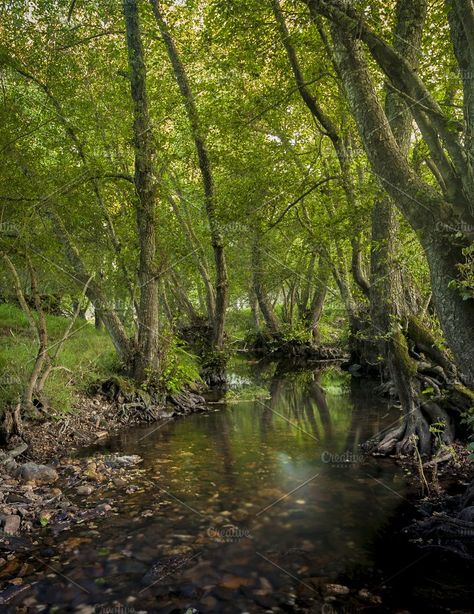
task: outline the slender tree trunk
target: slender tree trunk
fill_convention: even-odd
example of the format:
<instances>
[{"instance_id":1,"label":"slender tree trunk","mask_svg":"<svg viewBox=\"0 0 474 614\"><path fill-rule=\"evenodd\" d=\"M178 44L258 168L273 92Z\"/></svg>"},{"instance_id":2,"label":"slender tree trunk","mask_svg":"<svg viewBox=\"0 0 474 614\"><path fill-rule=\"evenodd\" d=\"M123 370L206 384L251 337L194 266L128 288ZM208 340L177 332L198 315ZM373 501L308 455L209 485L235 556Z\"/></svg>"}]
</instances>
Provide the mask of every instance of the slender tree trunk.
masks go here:
<instances>
[{"instance_id":1,"label":"slender tree trunk","mask_svg":"<svg viewBox=\"0 0 474 614\"><path fill-rule=\"evenodd\" d=\"M77 283L87 287L86 295L93 305L99 316L102 320L107 331L119 356L126 366L130 364L131 352L130 341L122 322L113 308L110 301L106 296L101 287L91 276L87 270L78 250L59 215L52 209L46 209L46 215L51 221L52 229L63 248L66 258L74 272L72 276ZM89 284L87 280L91 280Z\"/></svg>"},{"instance_id":2,"label":"slender tree trunk","mask_svg":"<svg viewBox=\"0 0 474 614\"><path fill-rule=\"evenodd\" d=\"M315 342L319 341L319 322L323 312L324 302L327 294L327 290L330 274L330 268L326 259L320 256L317 273L316 285L309 310L310 318L309 323L312 337Z\"/></svg>"},{"instance_id":3,"label":"slender tree trunk","mask_svg":"<svg viewBox=\"0 0 474 614\"><path fill-rule=\"evenodd\" d=\"M258 300L253 286L248 290L249 303L250 307L252 316L252 320L253 328L257 331L259 330L260 326L259 314L258 307Z\"/></svg>"},{"instance_id":4,"label":"slender tree trunk","mask_svg":"<svg viewBox=\"0 0 474 614\"><path fill-rule=\"evenodd\" d=\"M122 271L130 296L133 307L137 308L135 300L135 291L125 258L122 252L122 246L119 238L115 230L113 221L103 197L100 183L98 179L91 170L87 153L84 144L81 140L76 129L64 111L61 101L55 96L48 85L44 83L33 74L19 67L13 62L11 67L28 80L34 83L47 97L55 111L59 122L62 126L73 147L72 151L79 159L92 184L94 195L105 220L109 238L116 255L118 265Z\"/></svg>"},{"instance_id":5,"label":"slender tree trunk","mask_svg":"<svg viewBox=\"0 0 474 614\"><path fill-rule=\"evenodd\" d=\"M103 323L99 313L97 309L94 309L94 325L96 330L102 330L103 326Z\"/></svg>"},{"instance_id":6,"label":"slender tree trunk","mask_svg":"<svg viewBox=\"0 0 474 614\"><path fill-rule=\"evenodd\" d=\"M173 197L170 196L169 201L178 220L191 245L195 248L193 255L204 285L206 298L206 306L208 319L211 324L215 321L215 295L208 269L207 263L204 250L197 236L187 215L183 215ZM178 191L178 195L181 205L185 207L184 197Z\"/></svg>"},{"instance_id":7,"label":"slender tree trunk","mask_svg":"<svg viewBox=\"0 0 474 614\"><path fill-rule=\"evenodd\" d=\"M358 204L350 164L350 156L338 128L329 115L323 110L316 96L312 94L306 83L301 69L296 51L291 41L291 37L286 24L285 18L280 5L280 0L271 0L274 15L281 40L284 47L301 97L313 117L319 124L329 138L336 154L341 172L342 185L345 195L348 211L357 219ZM368 297L369 293L369 284L362 266L362 256L360 246L360 228L356 228L352 246L353 252L351 269L355 280L364 294Z\"/></svg>"},{"instance_id":8,"label":"slender tree trunk","mask_svg":"<svg viewBox=\"0 0 474 614\"><path fill-rule=\"evenodd\" d=\"M252 247L252 264L253 286L253 290L255 294L266 325L269 331L273 334L278 334L280 329L280 324L265 290L263 276L262 250L261 249L261 236L256 227L255 228Z\"/></svg>"},{"instance_id":9,"label":"slender tree trunk","mask_svg":"<svg viewBox=\"0 0 474 614\"><path fill-rule=\"evenodd\" d=\"M120 358L125 365L129 365L131 352L130 341L124 326L101 287L93 278L87 286L87 297L99 312L105 327ZM65 208L51 197L43 208L44 214L51 224L51 230L64 250L64 255L72 270L67 273L76 283L83 287L87 284L91 277L82 258L63 221L57 212ZM25 165L19 157L16 162L29 183L34 183L38 190L40 189L40 181L33 169Z\"/></svg>"},{"instance_id":10,"label":"slender tree trunk","mask_svg":"<svg viewBox=\"0 0 474 614\"><path fill-rule=\"evenodd\" d=\"M145 381L150 371L158 371L159 363L158 332L159 328L158 307L158 277L155 270L156 244L156 187L153 175L154 148L152 127L149 116L146 85L146 72L137 5L137 0L123 0L123 11L126 27L129 69L134 121L133 125L135 158L135 185L137 194L136 213L140 250L138 278L140 287L140 297L138 313L138 338L133 367L133 375L136 380L141 382Z\"/></svg>"},{"instance_id":11,"label":"slender tree trunk","mask_svg":"<svg viewBox=\"0 0 474 614\"><path fill-rule=\"evenodd\" d=\"M215 307L215 316L213 326L213 333L212 346L219 351L224 347L225 319L228 301L228 279L227 268L224 250L224 242L216 212L216 198L211 163L196 104L185 69L170 31L162 15L158 0L150 0L159 29L166 47L175 78L184 102L198 158L204 191L205 207L210 230L212 247L214 254L216 276Z\"/></svg>"}]
</instances>

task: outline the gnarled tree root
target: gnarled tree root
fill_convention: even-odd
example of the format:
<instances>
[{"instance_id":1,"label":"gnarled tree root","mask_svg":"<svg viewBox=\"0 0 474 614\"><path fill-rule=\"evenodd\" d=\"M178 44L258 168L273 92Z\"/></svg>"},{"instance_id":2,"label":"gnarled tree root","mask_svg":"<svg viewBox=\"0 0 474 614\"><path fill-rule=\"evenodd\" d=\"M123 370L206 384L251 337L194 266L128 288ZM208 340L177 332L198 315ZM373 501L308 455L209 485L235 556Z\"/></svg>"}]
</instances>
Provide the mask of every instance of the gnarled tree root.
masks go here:
<instances>
[{"instance_id":1,"label":"gnarled tree root","mask_svg":"<svg viewBox=\"0 0 474 614\"><path fill-rule=\"evenodd\" d=\"M447 403L447 408L442 407L440 403L430 400L424 401L417 397L412 395L405 398L405 403L410 403L411 410L402 416L400 424L381 433L364 444L364 448L369 452L384 455L400 455L405 456L413 454L416 446L421 456L429 456L437 452L440 445L449 446L455 439L455 423L451 406Z\"/></svg>"},{"instance_id":2,"label":"gnarled tree root","mask_svg":"<svg viewBox=\"0 0 474 614\"><path fill-rule=\"evenodd\" d=\"M392 454L406 456L412 454L416 446L421 455L430 455L432 446L431 435L429 428L429 423L418 407L413 409L411 415L402 418L402 424L392 429L367 443L365 447L368 451L386 455Z\"/></svg>"},{"instance_id":3,"label":"gnarled tree root","mask_svg":"<svg viewBox=\"0 0 474 614\"><path fill-rule=\"evenodd\" d=\"M6 445L13 436L16 435L22 438L23 436L23 426L21 412L21 403L19 403L14 407L6 408L2 424L0 426L0 445Z\"/></svg>"},{"instance_id":4,"label":"gnarled tree root","mask_svg":"<svg viewBox=\"0 0 474 614\"><path fill-rule=\"evenodd\" d=\"M474 479L462 497L446 497L442 504L443 508L441 512L434 512L428 517L409 526L406 531L410 537L416 539L417 543L421 543L422 548L437 550L450 553L470 561L474 561Z\"/></svg>"},{"instance_id":5,"label":"gnarled tree root","mask_svg":"<svg viewBox=\"0 0 474 614\"><path fill-rule=\"evenodd\" d=\"M93 386L91 392L101 394L111 403L117 407L117 415L120 421L125 424L137 424L146 422L150 423L165 418L205 410L205 402L203 397L189 390L185 390L176 394L167 394L151 389L147 391L136 387L128 381L115 377Z\"/></svg>"}]
</instances>

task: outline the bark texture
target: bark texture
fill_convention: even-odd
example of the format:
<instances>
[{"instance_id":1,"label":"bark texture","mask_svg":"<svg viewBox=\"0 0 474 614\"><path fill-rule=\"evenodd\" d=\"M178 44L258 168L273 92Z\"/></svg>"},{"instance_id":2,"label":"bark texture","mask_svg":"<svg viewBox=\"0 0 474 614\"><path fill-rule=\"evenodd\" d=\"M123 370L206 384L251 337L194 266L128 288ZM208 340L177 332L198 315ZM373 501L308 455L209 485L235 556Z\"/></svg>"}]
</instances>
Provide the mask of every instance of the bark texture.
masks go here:
<instances>
[{"instance_id":1,"label":"bark texture","mask_svg":"<svg viewBox=\"0 0 474 614\"><path fill-rule=\"evenodd\" d=\"M138 279L140 287L140 297L138 311L138 335L136 351L133 361L133 377L141 383L153 372L159 369L159 361L158 276L155 268L156 246L156 215L155 211L157 191L154 175L154 163L155 147L153 141L153 131L149 115L146 84L146 72L137 5L136 0L123 0L123 13L125 19L131 92L134 120L133 125L135 160L136 216L140 248Z\"/></svg>"}]
</instances>

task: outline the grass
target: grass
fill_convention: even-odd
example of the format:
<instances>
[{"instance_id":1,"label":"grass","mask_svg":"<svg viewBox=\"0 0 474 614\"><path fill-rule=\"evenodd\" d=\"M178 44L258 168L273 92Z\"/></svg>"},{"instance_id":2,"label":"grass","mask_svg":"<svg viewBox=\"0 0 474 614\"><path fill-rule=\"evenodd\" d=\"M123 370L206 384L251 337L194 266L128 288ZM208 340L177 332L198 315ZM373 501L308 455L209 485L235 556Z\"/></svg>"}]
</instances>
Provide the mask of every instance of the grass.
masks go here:
<instances>
[{"instance_id":1,"label":"grass","mask_svg":"<svg viewBox=\"0 0 474 614\"><path fill-rule=\"evenodd\" d=\"M59 414L71 411L76 391L86 390L90 383L96 379L108 377L119 369L115 352L107 332L96 330L92 323L81 320L77 320L67 340L64 345L45 387L45 392L53 410ZM28 320L20 308L10 304L0 304L0 411L4 404L14 401L23 388L33 366L37 351L37 343L29 328ZM50 348L54 351L54 344L58 342L68 325L68 318L48 315L46 317Z\"/></svg>"}]
</instances>

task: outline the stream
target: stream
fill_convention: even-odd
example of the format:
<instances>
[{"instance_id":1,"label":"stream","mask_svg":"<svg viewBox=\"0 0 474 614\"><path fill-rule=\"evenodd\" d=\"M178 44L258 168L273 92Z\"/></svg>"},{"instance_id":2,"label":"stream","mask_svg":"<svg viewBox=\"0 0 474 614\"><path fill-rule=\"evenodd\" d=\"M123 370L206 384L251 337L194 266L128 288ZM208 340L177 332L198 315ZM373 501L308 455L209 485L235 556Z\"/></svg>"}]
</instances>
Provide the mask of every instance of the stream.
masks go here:
<instances>
[{"instance_id":1,"label":"stream","mask_svg":"<svg viewBox=\"0 0 474 614\"><path fill-rule=\"evenodd\" d=\"M272 612L431 611L448 611L448 605L470 609L467 592L449 584L449 571L440 571L438 561L405 545L394 529L409 507L409 490L400 468L388 460L362 457L357 445L395 422L399 413L372 393L375 384L356 382L333 366L323 366L303 372L278 373L276 366L240 361L233 367L230 400L209 405L211 411L172 421L132 429L80 454L89 456L109 452L142 456L141 474L119 498L110 516L84 523L54 537L45 529L44 540L30 562L32 591L9 610L13 612L183 612ZM107 493L97 492L92 496L99 500Z\"/></svg>"}]
</instances>

